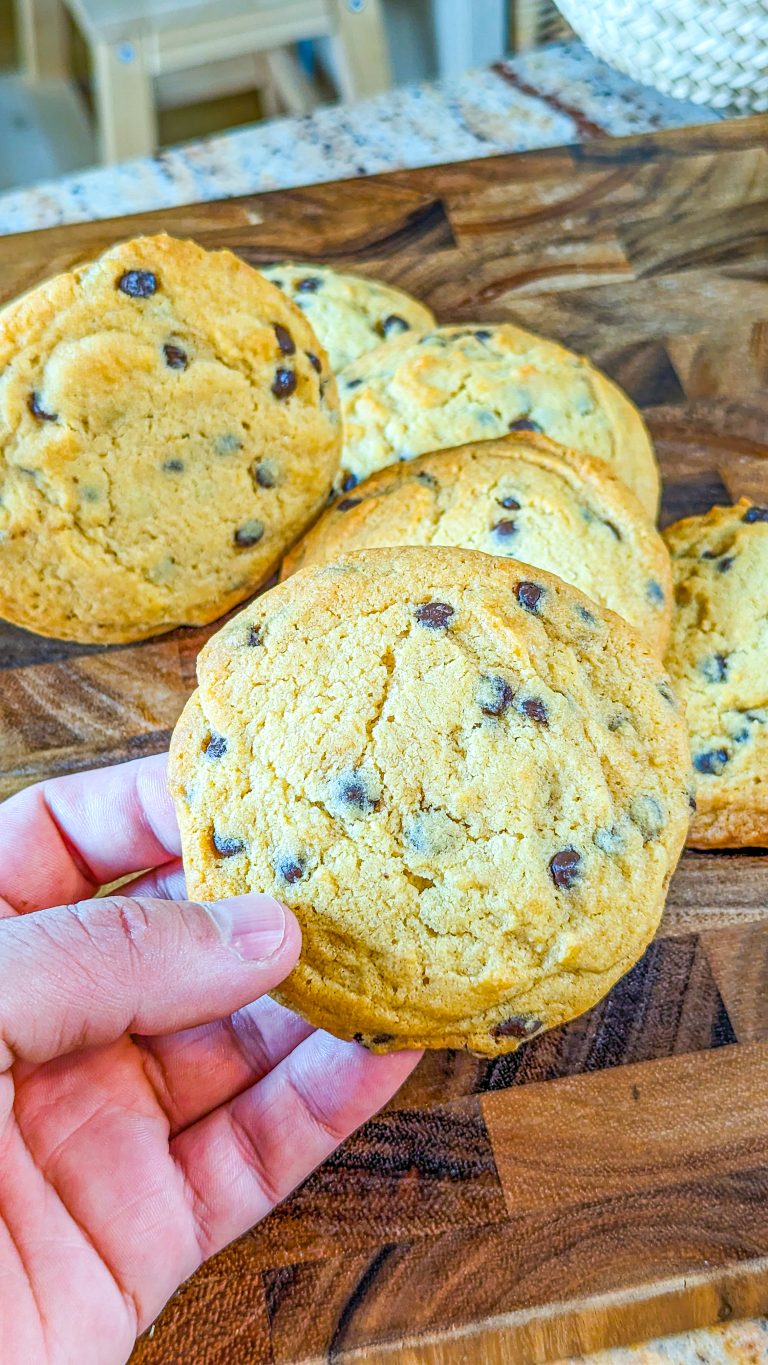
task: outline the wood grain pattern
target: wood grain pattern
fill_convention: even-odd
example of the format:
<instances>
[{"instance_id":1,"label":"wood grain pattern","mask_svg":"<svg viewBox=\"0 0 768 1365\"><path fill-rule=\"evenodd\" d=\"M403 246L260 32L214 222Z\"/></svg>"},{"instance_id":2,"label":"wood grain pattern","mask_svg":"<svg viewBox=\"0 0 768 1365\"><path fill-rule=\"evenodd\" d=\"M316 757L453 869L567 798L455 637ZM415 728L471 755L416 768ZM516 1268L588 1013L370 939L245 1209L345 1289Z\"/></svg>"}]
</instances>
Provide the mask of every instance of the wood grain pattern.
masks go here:
<instances>
[{"instance_id":1,"label":"wood grain pattern","mask_svg":"<svg viewBox=\"0 0 768 1365\"><path fill-rule=\"evenodd\" d=\"M768 1041L768 994L764 988L768 977L768 923L759 923L732 924L701 935L701 943L736 1037L740 1043L763 1042Z\"/></svg>"},{"instance_id":2,"label":"wood grain pattern","mask_svg":"<svg viewBox=\"0 0 768 1365\"><path fill-rule=\"evenodd\" d=\"M402 1361L417 1365L530 1363L768 1308L768 856L742 853L686 853L675 876L659 935L635 969L591 1013L497 1061L448 1052L427 1056L393 1102L264 1223L210 1263L181 1290L136 1349L133 1365L296 1365L301 1361ZM424 298L444 321L511 319L584 349L630 392L643 409L657 444L664 477L664 521L745 495L768 502L768 119L754 118L623 141L594 137L583 145L233 200L0 239L0 299L129 235L163 229L233 249L255 264L291 255L320 259L396 282ZM0 794L52 774L161 749L194 682L195 656L211 630L181 630L155 642L115 649L84 649L0 625Z\"/></svg>"}]
</instances>

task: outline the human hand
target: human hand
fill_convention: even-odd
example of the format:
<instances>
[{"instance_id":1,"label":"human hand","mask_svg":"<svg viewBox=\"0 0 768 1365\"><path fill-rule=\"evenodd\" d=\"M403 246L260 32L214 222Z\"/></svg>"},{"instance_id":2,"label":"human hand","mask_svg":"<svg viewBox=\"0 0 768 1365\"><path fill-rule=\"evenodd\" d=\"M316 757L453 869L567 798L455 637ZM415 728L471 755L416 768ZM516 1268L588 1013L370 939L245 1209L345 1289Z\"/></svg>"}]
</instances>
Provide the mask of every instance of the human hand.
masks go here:
<instances>
[{"instance_id":1,"label":"human hand","mask_svg":"<svg viewBox=\"0 0 768 1365\"><path fill-rule=\"evenodd\" d=\"M165 786L165 759L161 756L50 781L17 794L0 808L0 1359L4 1365L107 1365L122 1362L173 1291L199 1264L262 1217L398 1088L417 1060L417 1054L373 1055L318 1031L262 995L286 976L299 956L300 934L294 917L268 898L248 895L207 908L186 902L175 814ZM146 867L154 868L109 898L89 900L99 886Z\"/></svg>"}]
</instances>

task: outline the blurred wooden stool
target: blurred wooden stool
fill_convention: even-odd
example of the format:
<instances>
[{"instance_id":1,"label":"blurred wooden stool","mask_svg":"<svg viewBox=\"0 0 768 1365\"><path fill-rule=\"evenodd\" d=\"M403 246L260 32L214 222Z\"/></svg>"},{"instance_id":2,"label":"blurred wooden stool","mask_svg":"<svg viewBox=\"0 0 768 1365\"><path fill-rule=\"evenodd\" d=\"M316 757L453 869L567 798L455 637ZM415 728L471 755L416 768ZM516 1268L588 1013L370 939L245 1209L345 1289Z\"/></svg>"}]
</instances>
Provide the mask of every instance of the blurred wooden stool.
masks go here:
<instances>
[{"instance_id":1,"label":"blurred wooden stool","mask_svg":"<svg viewBox=\"0 0 768 1365\"><path fill-rule=\"evenodd\" d=\"M309 83L289 49L301 40L329 37L340 96L347 102L378 93L392 85L380 0L17 0L23 65L30 79L65 75L67 67L65 8L70 12L90 50L102 161L108 163L153 152L157 144L156 78L183 71L199 71L236 58L257 57L267 84L278 91L288 112L306 112L312 103Z\"/></svg>"}]
</instances>

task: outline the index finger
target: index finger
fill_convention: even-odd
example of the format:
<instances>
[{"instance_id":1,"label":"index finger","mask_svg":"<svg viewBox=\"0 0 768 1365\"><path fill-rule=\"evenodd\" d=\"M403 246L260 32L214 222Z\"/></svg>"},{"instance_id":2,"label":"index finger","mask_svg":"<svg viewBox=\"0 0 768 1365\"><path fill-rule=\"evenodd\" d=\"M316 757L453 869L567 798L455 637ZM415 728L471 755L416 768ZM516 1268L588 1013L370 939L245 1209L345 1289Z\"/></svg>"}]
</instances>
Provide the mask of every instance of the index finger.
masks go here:
<instances>
[{"instance_id":1,"label":"index finger","mask_svg":"<svg viewBox=\"0 0 768 1365\"><path fill-rule=\"evenodd\" d=\"M0 806L0 896L18 913L91 897L98 887L127 875L168 862L180 854L180 841L174 807L166 785L167 755L163 754L93 771L51 779L17 793Z\"/></svg>"}]
</instances>

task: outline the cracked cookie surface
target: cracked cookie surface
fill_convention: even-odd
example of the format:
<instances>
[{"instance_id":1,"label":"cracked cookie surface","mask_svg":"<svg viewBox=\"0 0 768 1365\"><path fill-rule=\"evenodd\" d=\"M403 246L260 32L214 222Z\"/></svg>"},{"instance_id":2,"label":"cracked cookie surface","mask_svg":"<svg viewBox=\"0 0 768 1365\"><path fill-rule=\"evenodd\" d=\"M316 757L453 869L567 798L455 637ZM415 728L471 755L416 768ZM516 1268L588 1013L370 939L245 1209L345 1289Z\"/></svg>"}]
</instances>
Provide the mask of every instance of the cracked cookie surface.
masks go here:
<instances>
[{"instance_id":1,"label":"cracked cookie surface","mask_svg":"<svg viewBox=\"0 0 768 1365\"><path fill-rule=\"evenodd\" d=\"M518 435L421 456L377 472L333 504L286 558L284 576L308 565L324 564L356 550L401 545L452 545L512 557L552 572L623 617L662 654L668 639L672 597L669 556L660 536L650 524L639 503L604 462L561 447L542 436Z\"/></svg>"},{"instance_id":2,"label":"cracked cookie surface","mask_svg":"<svg viewBox=\"0 0 768 1365\"><path fill-rule=\"evenodd\" d=\"M698 805L688 840L695 847L768 846L768 509L743 499L732 507L714 507L706 515L688 518L668 527L664 533L672 558L675 601L667 667L686 705Z\"/></svg>"},{"instance_id":3,"label":"cracked cookie surface","mask_svg":"<svg viewBox=\"0 0 768 1365\"><path fill-rule=\"evenodd\" d=\"M303 955L278 997L313 1023L377 1049L451 1046L494 1056L590 1007L639 956L654 933L688 824L690 771L685 728L658 660L623 622L556 578L528 565L449 547L362 551L332 566L303 570L247 607L207 643L198 660L199 687L182 715L172 743L170 782L179 815L189 895L207 899L260 889L291 905L303 928Z\"/></svg>"},{"instance_id":4,"label":"cracked cookie surface","mask_svg":"<svg viewBox=\"0 0 768 1365\"><path fill-rule=\"evenodd\" d=\"M465 325L440 327L416 337L408 334L390 341L357 360L338 376L344 427L344 446L337 488L344 492L382 467L436 450L505 435L510 431L537 431L565 445L603 459L635 494L649 516L655 519L659 496L659 476L652 444L640 413L623 391L587 360L549 340L509 324Z\"/></svg>"},{"instance_id":5,"label":"cracked cookie surface","mask_svg":"<svg viewBox=\"0 0 768 1365\"><path fill-rule=\"evenodd\" d=\"M50 280L7 307L0 316L0 615L43 634L84 641L128 641L185 624L205 624L249 595L323 504L338 465L340 428L335 380L308 322L278 290L228 251L208 253L195 244L161 235L120 244L95 261Z\"/></svg>"},{"instance_id":6,"label":"cracked cookie surface","mask_svg":"<svg viewBox=\"0 0 768 1365\"><path fill-rule=\"evenodd\" d=\"M262 273L288 295L305 314L326 350L333 370L338 371L365 353L379 346L383 341L413 330L422 331L434 325L434 315L425 305L404 292L381 281L311 263L282 262L262 268Z\"/></svg>"}]
</instances>

